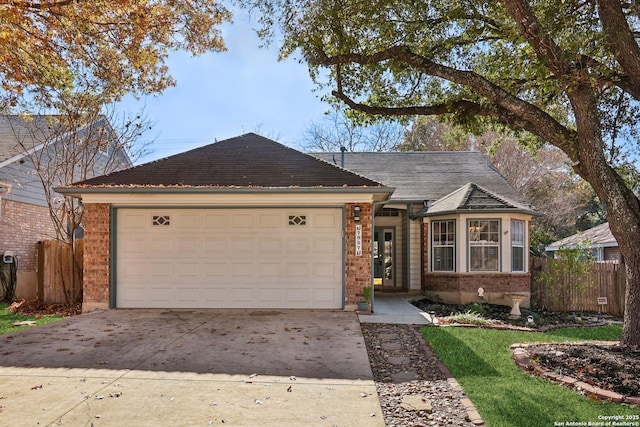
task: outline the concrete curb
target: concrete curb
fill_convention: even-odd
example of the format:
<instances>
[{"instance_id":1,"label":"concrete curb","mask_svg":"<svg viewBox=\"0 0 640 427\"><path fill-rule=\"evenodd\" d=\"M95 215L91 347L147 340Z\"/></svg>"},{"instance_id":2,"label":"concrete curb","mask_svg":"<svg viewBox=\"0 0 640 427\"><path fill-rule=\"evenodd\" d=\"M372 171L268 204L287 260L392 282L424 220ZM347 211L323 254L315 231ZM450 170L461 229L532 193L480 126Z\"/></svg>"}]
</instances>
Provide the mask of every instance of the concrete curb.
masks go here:
<instances>
[{"instance_id":1,"label":"concrete curb","mask_svg":"<svg viewBox=\"0 0 640 427\"><path fill-rule=\"evenodd\" d=\"M448 383L453 390L465 392L454 377L447 368L440 360L435 353L424 339L424 338L416 328L411 328L418 339L426 354L435 357L437 360L437 366L439 370L446 378ZM466 414L465 418L470 422L477 426L484 426L484 422L482 418L472 402L468 397L461 398L461 402L465 408Z\"/></svg>"},{"instance_id":2,"label":"concrete curb","mask_svg":"<svg viewBox=\"0 0 640 427\"><path fill-rule=\"evenodd\" d=\"M582 346L587 345L612 346L619 343L616 341L582 341L580 342L547 342L525 343L514 343L510 347L515 364L521 369L534 375L546 378L559 384L600 400L621 403L625 403L640 406L640 396L627 396L588 384L569 376L558 374L543 367L531 358L528 348L541 345L571 345Z\"/></svg>"}]
</instances>

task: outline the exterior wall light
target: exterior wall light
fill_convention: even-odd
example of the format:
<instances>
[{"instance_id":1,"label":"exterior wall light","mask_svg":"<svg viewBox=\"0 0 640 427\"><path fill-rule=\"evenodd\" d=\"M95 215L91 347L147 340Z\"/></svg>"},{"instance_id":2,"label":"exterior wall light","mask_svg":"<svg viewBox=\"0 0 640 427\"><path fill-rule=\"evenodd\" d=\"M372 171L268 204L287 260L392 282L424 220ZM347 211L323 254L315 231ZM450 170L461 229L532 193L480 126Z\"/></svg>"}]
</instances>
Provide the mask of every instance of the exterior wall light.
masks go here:
<instances>
[{"instance_id":1,"label":"exterior wall light","mask_svg":"<svg viewBox=\"0 0 640 427\"><path fill-rule=\"evenodd\" d=\"M360 209L361 209L359 205L355 205L354 208L354 221L360 221Z\"/></svg>"}]
</instances>

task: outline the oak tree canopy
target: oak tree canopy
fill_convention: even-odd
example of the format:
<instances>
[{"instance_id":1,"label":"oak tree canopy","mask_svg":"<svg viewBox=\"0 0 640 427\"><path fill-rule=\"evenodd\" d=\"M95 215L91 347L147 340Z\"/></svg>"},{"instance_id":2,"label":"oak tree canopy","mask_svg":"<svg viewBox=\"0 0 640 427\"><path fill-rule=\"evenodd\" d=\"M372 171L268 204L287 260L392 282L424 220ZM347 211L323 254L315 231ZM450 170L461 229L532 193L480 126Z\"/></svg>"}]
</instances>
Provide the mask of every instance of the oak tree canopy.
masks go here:
<instances>
[{"instance_id":1,"label":"oak tree canopy","mask_svg":"<svg viewBox=\"0 0 640 427\"><path fill-rule=\"evenodd\" d=\"M24 102L53 110L61 103L67 106L79 98L78 104L85 106L98 102L102 105L118 100L127 93L139 94L159 92L174 83L165 62L170 51L184 49L196 55L209 51L225 50L219 27L221 23L231 18L230 12L215 0L0 0L0 77L2 84L0 91L0 107L23 107Z\"/></svg>"},{"instance_id":2,"label":"oak tree canopy","mask_svg":"<svg viewBox=\"0 0 640 427\"><path fill-rule=\"evenodd\" d=\"M282 38L281 56L301 55L319 85L331 88L333 96L355 110L381 116L438 115L471 129L489 126L506 128L535 143L547 142L561 149L570 159L574 171L590 184L608 210L608 221L623 254L628 275L624 327L621 341L623 345L640 345L640 201L613 166L611 153L620 149L637 150L640 121L640 45L640 8L637 3L614 0L410 0L243 0L244 5L260 13L262 24L261 35L268 40Z\"/></svg>"}]
</instances>

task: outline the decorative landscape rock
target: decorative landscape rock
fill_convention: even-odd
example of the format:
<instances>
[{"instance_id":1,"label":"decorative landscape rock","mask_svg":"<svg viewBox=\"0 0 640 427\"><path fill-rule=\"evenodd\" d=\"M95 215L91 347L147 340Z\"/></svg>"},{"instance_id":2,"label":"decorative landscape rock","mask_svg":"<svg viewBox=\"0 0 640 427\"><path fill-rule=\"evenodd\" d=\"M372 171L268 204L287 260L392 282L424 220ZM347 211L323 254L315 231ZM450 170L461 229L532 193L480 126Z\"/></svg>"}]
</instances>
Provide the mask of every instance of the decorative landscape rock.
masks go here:
<instances>
[{"instance_id":1,"label":"decorative landscape rock","mask_svg":"<svg viewBox=\"0 0 640 427\"><path fill-rule=\"evenodd\" d=\"M421 395L407 395L402 398L401 407L407 410L420 411L426 411L428 414L433 412L432 406L430 400L425 397Z\"/></svg>"},{"instance_id":2,"label":"decorative landscape rock","mask_svg":"<svg viewBox=\"0 0 640 427\"><path fill-rule=\"evenodd\" d=\"M418 336L413 326L409 325L375 324L370 323L361 325L385 422L388 427L421 426L458 426L469 427L483 425L482 420L455 380L444 373L446 370L438 359ZM399 348L390 349L383 344L391 342L397 343ZM431 410L427 410L427 402L431 405Z\"/></svg>"}]
</instances>

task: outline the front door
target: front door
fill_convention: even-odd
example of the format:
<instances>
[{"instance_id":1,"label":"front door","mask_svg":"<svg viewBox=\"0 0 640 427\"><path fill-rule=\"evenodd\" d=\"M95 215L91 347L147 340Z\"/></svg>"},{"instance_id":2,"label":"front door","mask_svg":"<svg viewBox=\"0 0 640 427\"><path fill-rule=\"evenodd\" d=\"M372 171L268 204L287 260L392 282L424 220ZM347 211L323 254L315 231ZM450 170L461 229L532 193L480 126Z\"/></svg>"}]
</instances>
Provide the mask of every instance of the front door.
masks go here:
<instances>
[{"instance_id":1,"label":"front door","mask_svg":"<svg viewBox=\"0 0 640 427\"><path fill-rule=\"evenodd\" d=\"M394 236L395 232L394 228L381 228L374 229L374 284L384 286L395 286L395 253Z\"/></svg>"}]
</instances>

